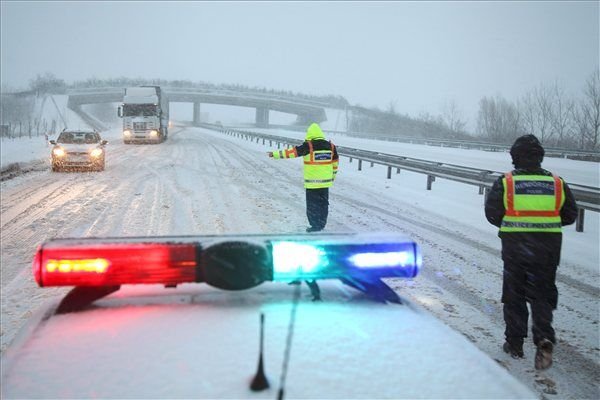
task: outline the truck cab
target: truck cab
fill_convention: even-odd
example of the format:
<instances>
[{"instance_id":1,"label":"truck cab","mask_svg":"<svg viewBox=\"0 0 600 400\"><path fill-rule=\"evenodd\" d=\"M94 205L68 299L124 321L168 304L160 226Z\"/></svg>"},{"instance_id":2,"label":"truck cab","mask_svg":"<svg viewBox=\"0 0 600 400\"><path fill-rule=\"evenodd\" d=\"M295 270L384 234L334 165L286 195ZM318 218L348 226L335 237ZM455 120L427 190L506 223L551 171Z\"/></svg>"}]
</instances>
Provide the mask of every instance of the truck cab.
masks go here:
<instances>
[{"instance_id":1,"label":"truck cab","mask_svg":"<svg viewBox=\"0 0 600 400\"><path fill-rule=\"evenodd\" d=\"M136 143L162 143L167 139L168 135L169 111L169 102L159 86L141 86L137 87L126 88L122 104L118 110L118 116L123 118L123 140L125 144Z\"/></svg>"}]
</instances>

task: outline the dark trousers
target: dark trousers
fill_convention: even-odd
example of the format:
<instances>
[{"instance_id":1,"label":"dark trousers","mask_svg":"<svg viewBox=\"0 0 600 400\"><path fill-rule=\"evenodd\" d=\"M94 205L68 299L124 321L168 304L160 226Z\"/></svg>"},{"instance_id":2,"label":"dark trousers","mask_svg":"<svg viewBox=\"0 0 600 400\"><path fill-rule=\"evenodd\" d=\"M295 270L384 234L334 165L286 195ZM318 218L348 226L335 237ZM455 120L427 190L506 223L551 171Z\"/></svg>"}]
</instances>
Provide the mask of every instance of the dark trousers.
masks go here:
<instances>
[{"instance_id":1,"label":"dark trousers","mask_svg":"<svg viewBox=\"0 0 600 400\"><path fill-rule=\"evenodd\" d=\"M517 344L522 342L527 335L528 313L527 302L531 306L533 340L535 344L544 338L556 343L555 332L552 326L553 310L557 308L558 292L555 284L557 267L560 260L561 234L541 234L543 241L537 240L540 234L505 234L502 238L502 255L504 262L502 297L504 319L506 326L505 335L508 342Z\"/></svg>"},{"instance_id":2,"label":"dark trousers","mask_svg":"<svg viewBox=\"0 0 600 400\"><path fill-rule=\"evenodd\" d=\"M329 200L328 202L329 194L329 188L320 188L318 189L306 189L306 204L307 216L310 226L317 230L322 230L325 226L327 222Z\"/></svg>"}]
</instances>

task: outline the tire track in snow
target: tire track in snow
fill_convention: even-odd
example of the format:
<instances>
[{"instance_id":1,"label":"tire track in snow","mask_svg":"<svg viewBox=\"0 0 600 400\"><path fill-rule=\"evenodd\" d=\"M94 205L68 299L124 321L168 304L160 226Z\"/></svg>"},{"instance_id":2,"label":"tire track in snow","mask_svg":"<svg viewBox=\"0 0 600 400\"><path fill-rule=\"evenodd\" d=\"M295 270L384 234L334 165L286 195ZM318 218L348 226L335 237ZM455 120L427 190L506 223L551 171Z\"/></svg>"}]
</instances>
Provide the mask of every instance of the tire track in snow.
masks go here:
<instances>
[{"instance_id":1,"label":"tire track in snow","mask_svg":"<svg viewBox=\"0 0 600 400\"><path fill-rule=\"evenodd\" d=\"M464 269L471 267L468 263L469 259L479 260L478 254L484 253L483 258L492 258L499 261L500 251L456 231L453 231L425 221L414 213L394 212L375 204L384 204L387 199L382 199L379 192L377 197L369 194L370 202L366 203L353 197L349 199L333 191L332 196L334 205L341 198L346 205L356 210L354 221L359 223L358 228L352 220L352 215L348 216L350 223L336 221L335 225L353 231L375 226L385 226L396 231L404 232L410 236L415 237L428 248L424 253L433 254L433 265L447 263L444 254L455 260L452 264L461 265ZM576 397L585 396L596 392L592 382L598 382L598 364L580 352L580 346L575 346L561 339L555 353L556 363L554 373L537 373L517 364L512 366L513 374L527 373L532 379L526 383L534 386L536 390L541 391L545 388L535 383L541 377L564 373L568 377L568 382L561 382L558 388L576 393ZM487 294L450 274L442 274L426 268L422 275L436 287L440 287L461 302L467 304L487 320L495 334L491 334L488 329L475 326L474 329L480 332L479 337L489 342L489 336L502 338L503 324L499 302L494 301L496 312L489 310L490 299L499 296L499 290L487 289ZM593 298L597 298L598 288L572 278L559 274L558 281ZM484 282L489 279L501 281L501 267L496 270L489 266L478 267L478 275L485 274L490 278L482 277ZM286 182L293 186L298 183L282 168L274 172L278 183L284 187ZM449 239L457 244L456 248L468 247L473 256L465 256L446 243ZM446 313L457 319L455 308L451 303L443 302ZM463 326L452 322L452 318L442 315L442 319L460 331ZM483 348L493 357L498 355L498 346L491 348ZM437 242L434 235L439 235L445 239ZM416 228L423 233L416 233ZM469 333L462 331L469 337ZM582 388L573 390L573 387Z\"/></svg>"}]
</instances>

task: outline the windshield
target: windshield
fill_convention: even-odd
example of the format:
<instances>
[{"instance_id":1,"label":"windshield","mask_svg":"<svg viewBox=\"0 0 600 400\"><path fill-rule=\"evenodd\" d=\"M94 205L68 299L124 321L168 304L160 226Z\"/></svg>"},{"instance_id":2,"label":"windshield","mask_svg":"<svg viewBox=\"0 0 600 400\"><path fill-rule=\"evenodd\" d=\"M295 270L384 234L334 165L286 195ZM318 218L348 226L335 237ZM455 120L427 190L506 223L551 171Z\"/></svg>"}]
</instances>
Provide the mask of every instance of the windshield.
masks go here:
<instances>
[{"instance_id":1,"label":"windshield","mask_svg":"<svg viewBox=\"0 0 600 400\"><path fill-rule=\"evenodd\" d=\"M123 104L123 116L153 116L157 115L158 111L157 106L150 104Z\"/></svg>"},{"instance_id":2,"label":"windshield","mask_svg":"<svg viewBox=\"0 0 600 400\"><path fill-rule=\"evenodd\" d=\"M59 136L57 140L58 143L69 144L94 144L100 142L100 136L96 133L74 132L62 132Z\"/></svg>"},{"instance_id":3,"label":"windshield","mask_svg":"<svg viewBox=\"0 0 600 400\"><path fill-rule=\"evenodd\" d=\"M119 264L137 267L118 279L146 279L172 301L190 286L209 286L202 283L161 282L174 272L157 267L173 265L216 285L193 301L220 315L211 298L229 299L232 311L244 304L245 287L260 281L248 264L265 266L259 273L277 279L269 288L255 287L267 299L273 285L290 294L276 299L283 311L294 302L295 282L301 284L288 380L291 386L314 384L297 380L293 372L319 366L294 364L295 351L312 351L313 335L325 335L344 354L330 360L309 397L319 398L318 389L342 361L369 368L357 354L371 353L370 363L386 363L386 355L368 351L372 342L390 352L412 343L410 334L392 343L380 343L375 329L353 331L366 347L350 350L334 329L306 330L319 325L318 305L344 301L324 295L304 314L303 305L316 297L323 264L348 293L378 293L380 305L397 295L403 302L434 316L466 338L466 346L478 350L544 398L598 398L600 358L600 114L600 0L592 1L369 1L10 1L0 0L0 191L0 253L2 313L2 353L13 344L20 328L49 297L63 298L71 287L37 287L30 266L39 245L51 239L136 238L145 246L158 238L215 236L215 243L247 235L233 243L257 242L253 235L300 236L298 243L259 244L257 252L271 251L259 262L240 251L234 262L202 246L183 256L180 250L158 246L140 256L120 247L85 258L76 251L58 254L47 264L81 284L78 273L92 273L99 282ZM383 234L402 234L420 245L418 254L377 245L351 254L345 246L331 256L312 240L334 234ZM116 280L113 286L135 286L93 301L86 311L102 313L102 300L116 299L131 306L117 322L127 329L153 300L144 286ZM126 345L107 349L121 351L121 365L145 364L131 373L163 372L159 360L180 348L163 351L167 336L143 360L127 359ZM547 375L535 369L538 333L556 345L554 365ZM213 365L208 358L178 367L165 377L165 391L181 383L172 377L180 368L199 376ZM231 334L248 349L255 349L251 314ZM384 389L351 393L352 385L338 385L338 398L391 398ZM423 374L424 385L450 381L445 376L436 379L435 365L444 355L422 354L432 374ZM417 276L382 276L382 267L423 266ZM92 331L114 337L107 327L77 326L52 342ZM210 326L191 322L185 326L172 325L168 333L176 339L182 329L210 330ZM510 265L514 254L504 248L507 242L532 259ZM265 307L265 349L275 345L268 329L270 307ZM215 335L211 353L228 347L227 336ZM517 139L531 134L538 139L523 142L513 159L511 149ZM540 177L507 173L535 165ZM144 398L130 388L105 397ZM176 306L157 306L162 324ZM341 275L342 265L365 274L359 278ZM448 385L445 397L470 397ZM389 369L409 371L412 365L389 364ZM363 377L335 375L349 384ZM203 263L211 261L217 270L212 276ZM142 337L132 345L147 346L152 341ZM373 323L384 332L391 321ZM427 397L418 392L394 397ZM272 367L269 376L280 376L281 369ZM99 363L97 378L102 379L104 363ZM282 351L266 360L280 360ZM422 337L438 337L432 330Z\"/></svg>"}]
</instances>

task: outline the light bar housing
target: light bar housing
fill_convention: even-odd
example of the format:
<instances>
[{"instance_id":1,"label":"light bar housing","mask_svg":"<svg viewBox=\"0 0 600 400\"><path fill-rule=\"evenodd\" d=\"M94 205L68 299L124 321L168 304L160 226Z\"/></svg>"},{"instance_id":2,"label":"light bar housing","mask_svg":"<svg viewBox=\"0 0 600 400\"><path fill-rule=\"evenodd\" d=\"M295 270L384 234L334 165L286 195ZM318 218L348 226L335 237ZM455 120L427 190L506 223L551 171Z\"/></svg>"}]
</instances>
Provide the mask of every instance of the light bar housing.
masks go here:
<instances>
[{"instance_id":1,"label":"light bar housing","mask_svg":"<svg viewBox=\"0 0 600 400\"><path fill-rule=\"evenodd\" d=\"M33 261L33 271L35 279L39 286L105 287L126 284L161 284L169 286L190 282L204 282L223 289L238 290L255 286L265 281L283 281L337 279L355 282L366 281L372 282L385 277L415 277L421 267L422 259L419 247L415 242L403 236L391 233L345 234L334 234L197 236L169 237L58 239L47 241L40 246Z\"/></svg>"},{"instance_id":2,"label":"light bar housing","mask_svg":"<svg viewBox=\"0 0 600 400\"><path fill-rule=\"evenodd\" d=\"M63 240L46 242L37 251L33 264L34 277L39 286L103 286L127 284L156 284L175 285L180 283L196 281L196 246L192 243L157 243L129 241Z\"/></svg>"}]
</instances>

